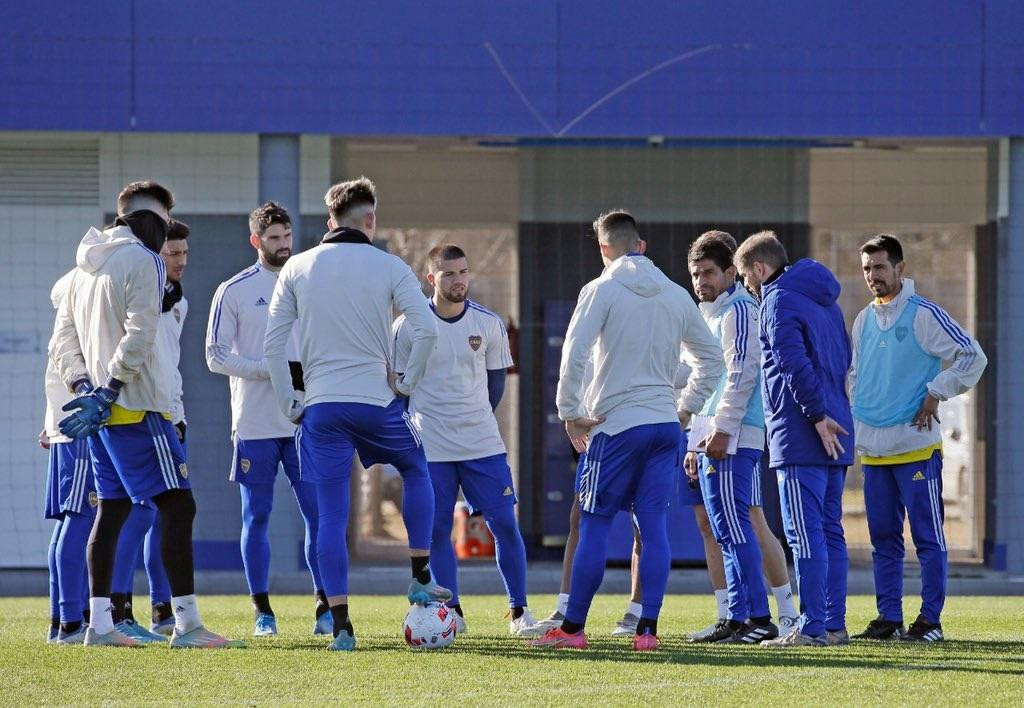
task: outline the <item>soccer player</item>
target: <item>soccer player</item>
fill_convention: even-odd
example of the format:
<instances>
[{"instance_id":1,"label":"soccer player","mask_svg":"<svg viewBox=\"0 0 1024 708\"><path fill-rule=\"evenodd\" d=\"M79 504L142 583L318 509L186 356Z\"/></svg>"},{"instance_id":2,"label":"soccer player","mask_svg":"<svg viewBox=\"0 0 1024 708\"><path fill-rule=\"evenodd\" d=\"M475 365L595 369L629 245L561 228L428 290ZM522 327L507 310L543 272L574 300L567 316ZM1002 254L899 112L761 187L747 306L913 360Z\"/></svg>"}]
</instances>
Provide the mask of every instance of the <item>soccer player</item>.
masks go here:
<instances>
[{"instance_id":1,"label":"soccer player","mask_svg":"<svg viewBox=\"0 0 1024 708\"><path fill-rule=\"evenodd\" d=\"M687 454L687 475L699 482L708 515L723 557L729 604L725 629L729 633L716 641L751 644L779 637L778 628L772 623L767 596L762 579L762 556L749 514L754 499L753 484L760 481L756 475L764 448L764 416L759 388L760 348L757 339L756 303L746 291L737 285L732 249L722 240L712 235L700 237L690 248L688 260L694 291L700 301L700 309L711 330L723 347L726 369L715 390L694 422L703 421L702 439L692 442L704 451L699 455Z\"/></svg>"},{"instance_id":2,"label":"soccer player","mask_svg":"<svg viewBox=\"0 0 1024 708\"><path fill-rule=\"evenodd\" d=\"M305 526L305 558L312 577L316 602L313 634L330 634L330 616L317 562L316 541L319 516L314 485L300 477L294 424L278 410L263 347L270 302L280 271L292 254L292 231L290 217L282 206L270 200L249 215L249 243L257 252L257 262L219 285L212 301L206 343L206 359L210 371L230 377L234 453L229 478L238 484L241 495L242 523L240 543L244 569L255 614L254 636L269 636L278 634L277 621L269 599L270 542L269 525L278 468L283 466Z\"/></svg>"},{"instance_id":3,"label":"soccer player","mask_svg":"<svg viewBox=\"0 0 1024 708\"><path fill-rule=\"evenodd\" d=\"M437 318L438 339L422 379L409 398L409 418L424 445L435 501L430 551L436 580L453 592L448 606L456 612L459 634L467 629L458 593L456 556L451 539L454 509L460 487L472 512L480 511L495 539L497 564L508 594L511 618L510 633L517 636L539 636L545 629L534 619L527 606L526 575L526 551L515 517L516 496L504 444L493 412L503 396L507 368L513 365L507 334L499 316L469 299L470 269L465 252L456 244L442 244L429 250L427 280L434 292L429 307ZM403 315L394 322L394 371L404 373L412 344L412 329Z\"/></svg>"},{"instance_id":4,"label":"soccer player","mask_svg":"<svg viewBox=\"0 0 1024 708\"><path fill-rule=\"evenodd\" d=\"M971 389L979 380L988 362L978 342L966 333L943 308L917 294L913 280L904 277L905 265L901 243L893 235L879 234L860 247L862 269L867 286L876 299L857 315L853 329L853 361L849 375L857 449L863 462L865 507L871 541L878 617L854 638L942 641L941 613L946 593L947 553L943 529L942 470L942 439L938 415L939 403ZM903 527L908 514L911 533L921 566L922 604L918 618L905 631L902 611L904 546Z\"/></svg>"},{"instance_id":5,"label":"soccer player","mask_svg":"<svg viewBox=\"0 0 1024 708\"><path fill-rule=\"evenodd\" d=\"M820 646L849 643L845 622L848 558L842 524L842 493L847 466L852 463L852 420L845 382L852 354L843 316L837 303L841 285L826 267L808 258L789 266L786 250L772 231L751 235L738 249L733 259L748 288L761 299L759 335L762 349L762 391L771 468L776 472L786 535L794 556L802 611L798 626L786 636L762 642L762 647Z\"/></svg>"},{"instance_id":6,"label":"soccer player","mask_svg":"<svg viewBox=\"0 0 1024 708\"><path fill-rule=\"evenodd\" d=\"M82 644L86 633L87 609L83 609L83 593L86 582L86 545L96 512L97 499L86 440L74 440L60 433L58 426L58 417L60 409L73 398L60 378L52 360L48 360L45 376L46 409L43 430L40 434L40 445L50 453L45 498L44 518L56 520L48 555L50 579L51 623L48 641L63 644ZM74 270L59 278L51 290L51 300L55 310L60 308Z\"/></svg>"},{"instance_id":7,"label":"soccer player","mask_svg":"<svg viewBox=\"0 0 1024 708\"><path fill-rule=\"evenodd\" d=\"M632 508L643 543L638 567L643 598L641 616L633 639L633 650L652 650L658 647L657 624L671 563L666 520L672 488L679 470L680 425L703 407L723 370L722 351L687 292L664 275L642 252L643 246L634 216L620 209L598 217L594 225L605 268L601 276L583 287L565 338L556 401L569 438L578 451L587 450L587 463L576 485L581 509L580 538L574 559L570 595L564 622L533 642L533 646L586 648L585 622L590 605L603 577L611 519L621 508ZM695 361L695 371L683 392L681 409L677 411L673 387L682 346ZM579 392L595 343L594 375L585 397Z\"/></svg>"},{"instance_id":8,"label":"soccer player","mask_svg":"<svg viewBox=\"0 0 1024 708\"><path fill-rule=\"evenodd\" d=\"M165 281L165 269L159 254L167 235L173 195L156 182L132 182L117 196L117 217L111 229L89 229L78 248L76 269L58 313L50 354L64 383L78 396L62 408L71 413L59 422L60 432L77 440L88 438L99 500L97 516L89 541L90 623L84 641L85 645L140 646L140 642L114 628L110 598L114 558L119 532L134 503L152 500L161 514L163 529L161 554L170 583L175 624L169 646L217 648L232 645L228 640L203 628L194 593L192 530L195 507L182 448L169 417L173 376L154 353Z\"/></svg>"},{"instance_id":9,"label":"soccer player","mask_svg":"<svg viewBox=\"0 0 1024 708\"><path fill-rule=\"evenodd\" d=\"M113 620L118 629L145 642L159 642L173 631L174 621L170 606L170 588L159 556L160 540L159 515L151 502L133 504L132 511L121 530L115 560L111 599ZM179 370L181 334L189 303L184 297L181 282L187 264L189 227L185 223L171 219L167 238L160 252L166 271L166 279L154 354L162 359L161 369L172 374L173 392L169 413L187 460L186 429L181 375ZM132 603L134 573L140 549L143 550L144 564L149 583L152 609L152 627L149 631L137 623L134 617Z\"/></svg>"},{"instance_id":10,"label":"soccer player","mask_svg":"<svg viewBox=\"0 0 1024 708\"><path fill-rule=\"evenodd\" d=\"M376 230L376 189L366 177L333 185L325 195L330 229L319 245L290 259L281 272L271 301L265 348L272 384L283 414L301 425L297 433L302 479L316 484L319 513L318 561L333 621L332 650L353 651L355 639L348 606L348 557L346 536L352 462L357 451L364 466L386 462L396 467L403 479L403 517L408 534L413 578L407 592L410 603L444 602L452 598L451 592L435 583L429 567L434 497L423 449L401 399L410 395L422 378L437 339L436 316L432 313L410 268L400 259L374 247L371 240ZM403 375L396 375L390 365L392 306L404 313L412 342ZM295 389L285 348L294 326L296 331L305 392Z\"/></svg>"},{"instance_id":11,"label":"soccer player","mask_svg":"<svg viewBox=\"0 0 1024 708\"><path fill-rule=\"evenodd\" d=\"M779 630L787 635L795 626L797 619L784 551L768 525L762 507L760 458L758 454L758 462L751 467L749 519L763 559L763 570L769 581L776 604ZM707 511L699 482L692 482L681 489L681 497L693 507L698 527L704 544L706 560L718 611L717 622L688 636L691 642L716 642L731 639L733 634L728 618L730 602L722 548L717 542ZM735 239L727 232L714 230L703 233L691 249L691 253L700 243L700 248L712 241L721 242L729 252L728 257L718 246L709 246L722 260L718 264L714 258L700 259L701 282L694 281L694 288L699 300L706 296L719 298L728 290L732 297L743 297L741 289L737 296L737 282L732 256L737 247ZM746 346L756 353L746 358L746 366L760 365L760 349L756 326L746 328ZM697 479L697 453L684 453L693 479ZM728 347L729 343L719 337L726 354L727 368L731 369L730 356L737 353ZM743 305L756 320L756 304ZM755 379L753 397L760 401L760 388ZM760 447L750 448L764 450L764 432L762 426ZM750 402L756 416L759 403ZM706 315L710 305L702 304L701 309ZM753 431L748 428L746 432L748 442ZM691 273L695 265L690 258ZM724 318L731 318L727 311Z\"/></svg>"}]
</instances>

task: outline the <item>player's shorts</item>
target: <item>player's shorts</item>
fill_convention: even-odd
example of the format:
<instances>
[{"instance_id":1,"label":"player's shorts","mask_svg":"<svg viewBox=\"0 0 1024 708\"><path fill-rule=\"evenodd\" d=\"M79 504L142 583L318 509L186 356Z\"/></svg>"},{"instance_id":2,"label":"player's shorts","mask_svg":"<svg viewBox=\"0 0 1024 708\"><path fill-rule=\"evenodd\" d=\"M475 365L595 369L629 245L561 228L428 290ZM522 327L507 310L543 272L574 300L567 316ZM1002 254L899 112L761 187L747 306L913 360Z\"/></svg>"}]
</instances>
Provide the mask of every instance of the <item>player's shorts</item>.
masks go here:
<instances>
[{"instance_id":1,"label":"player's shorts","mask_svg":"<svg viewBox=\"0 0 1024 708\"><path fill-rule=\"evenodd\" d=\"M346 402L313 404L305 409L301 425L296 433L301 480L314 483L339 481L350 478L353 455L357 452L363 465L367 467L379 463L391 463L404 475L413 467L422 468L422 474L428 473L422 445L401 400L396 399L387 406Z\"/></svg>"},{"instance_id":2,"label":"player's shorts","mask_svg":"<svg viewBox=\"0 0 1024 708\"><path fill-rule=\"evenodd\" d=\"M236 437L229 480L248 485L273 484L279 469L279 465L283 467L286 475L292 485L300 481L298 454L294 437L243 440Z\"/></svg>"},{"instance_id":3,"label":"player's shorts","mask_svg":"<svg viewBox=\"0 0 1024 708\"><path fill-rule=\"evenodd\" d=\"M749 517L754 470L759 468L762 451L739 447L736 453L720 460L712 459L703 453L699 455L700 482L705 500L705 504L715 537L721 543L740 544L754 539Z\"/></svg>"},{"instance_id":4,"label":"player's shorts","mask_svg":"<svg viewBox=\"0 0 1024 708\"><path fill-rule=\"evenodd\" d=\"M83 439L69 442L56 442L50 444L48 474L46 484L44 516L48 519L61 519L67 513L90 515L94 513L98 502L87 440Z\"/></svg>"},{"instance_id":5,"label":"player's shorts","mask_svg":"<svg viewBox=\"0 0 1024 708\"><path fill-rule=\"evenodd\" d=\"M142 503L165 491L176 489L190 489L189 473L184 453L173 425L159 413L147 412L140 423L105 426L95 435L88 439L99 499L116 499L128 497L135 503Z\"/></svg>"},{"instance_id":6,"label":"player's shorts","mask_svg":"<svg viewBox=\"0 0 1024 708\"><path fill-rule=\"evenodd\" d=\"M460 485L471 512L486 511L517 503L517 499L506 453L465 461L427 462L435 497L435 510L450 517L455 506Z\"/></svg>"},{"instance_id":7,"label":"player's shorts","mask_svg":"<svg viewBox=\"0 0 1024 708\"><path fill-rule=\"evenodd\" d=\"M577 495L582 511L609 517L622 509L631 508L636 512L665 511L669 506L680 469L680 429L678 423L662 423L636 426L614 435L599 433L591 439L584 464L579 471L576 485Z\"/></svg>"}]
</instances>

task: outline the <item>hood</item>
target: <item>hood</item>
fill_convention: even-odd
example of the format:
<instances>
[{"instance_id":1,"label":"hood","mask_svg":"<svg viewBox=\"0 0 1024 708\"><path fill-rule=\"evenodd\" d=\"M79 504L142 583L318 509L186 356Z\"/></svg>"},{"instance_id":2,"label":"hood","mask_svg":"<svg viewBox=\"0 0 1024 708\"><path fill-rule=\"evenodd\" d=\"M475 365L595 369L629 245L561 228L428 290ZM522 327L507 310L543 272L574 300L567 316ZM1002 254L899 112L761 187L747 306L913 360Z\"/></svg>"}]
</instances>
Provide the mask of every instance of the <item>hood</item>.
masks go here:
<instances>
[{"instance_id":1,"label":"hood","mask_svg":"<svg viewBox=\"0 0 1024 708\"><path fill-rule=\"evenodd\" d=\"M765 286L765 296L776 288L797 292L809 298L822 307L827 307L837 302L841 289L840 284L830 270L820 263L805 257L786 269L784 273L773 282Z\"/></svg>"},{"instance_id":2,"label":"hood","mask_svg":"<svg viewBox=\"0 0 1024 708\"><path fill-rule=\"evenodd\" d=\"M66 273L59 279L55 283L51 290L50 297L54 309L59 309L61 303L64 299L67 293L71 281L74 275L75 270L73 269Z\"/></svg>"},{"instance_id":3,"label":"hood","mask_svg":"<svg viewBox=\"0 0 1024 708\"><path fill-rule=\"evenodd\" d=\"M742 287L737 283L733 285L724 291L712 302L699 302L698 306L702 314L706 317L712 317L716 316L730 304L735 298L737 294L737 290Z\"/></svg>"},{"instance_id":4,"label":"hood","mask_svg":"<svg viewBox=\"0 0 1024 708\"><path fill-rule=\"evenodd\" d=\"M651 260L641 255L627 255L619 258L606 268L605 275L621 284L633 292L643 297L653 297L663 292L671 281L655 266Z\"/></svg>"},{"instance_id":5,"label":"hood","mask_svg":"<svg viewBox=\"0 0 1024 708\"><path fill-rule=\"evenodd\" d=\"M893 326L903 313L910 300L916 293L914 281L909 278L903 278L901 292L894 299L887 303L883 303L876 298L871 301L870 308L875 312L878 326L884 331Z\"/></svg>"},{"instance_id":6,"label":"hood","mask_svg":"<svg viewBox=\"0 0 1024 708\"><path fill-rule=\"evenodd\" d=\"M80 243L77 251L76 260L77 265L86 272L94 272L101 268L108 258L118 249L131 244L141 243L128 227L122 226L117 226L101 231L93 227L87 232Z\"/></svg>"}]
</instances>

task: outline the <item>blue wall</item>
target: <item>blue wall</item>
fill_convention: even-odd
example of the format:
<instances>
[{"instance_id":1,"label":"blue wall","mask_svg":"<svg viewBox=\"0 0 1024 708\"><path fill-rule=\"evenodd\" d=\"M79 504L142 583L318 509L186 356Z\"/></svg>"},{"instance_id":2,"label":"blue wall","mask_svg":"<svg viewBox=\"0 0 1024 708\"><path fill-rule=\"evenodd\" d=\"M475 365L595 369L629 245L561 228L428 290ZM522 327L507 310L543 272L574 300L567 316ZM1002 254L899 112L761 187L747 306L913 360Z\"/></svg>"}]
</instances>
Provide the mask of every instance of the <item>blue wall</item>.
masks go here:
<instances>
[{"instance_id":1,"label":"blue wall","mask_svg":"<svg viewBox=\"0 0 1024 708\"><path fill-rule=\"evenodd\" d=\"M7 3L0 33L0 129L29 130L189 131L526 136L719 136L723 137L906 136L992 136L1024 133L1024 45L1018 38L1024 23L1024 3L1015 0L879 1L706 2L658 0L642 3L576 0L513 2L468 0L282 3L265 0L59 1L50 3Z\"/></svg>"}]
</instances>

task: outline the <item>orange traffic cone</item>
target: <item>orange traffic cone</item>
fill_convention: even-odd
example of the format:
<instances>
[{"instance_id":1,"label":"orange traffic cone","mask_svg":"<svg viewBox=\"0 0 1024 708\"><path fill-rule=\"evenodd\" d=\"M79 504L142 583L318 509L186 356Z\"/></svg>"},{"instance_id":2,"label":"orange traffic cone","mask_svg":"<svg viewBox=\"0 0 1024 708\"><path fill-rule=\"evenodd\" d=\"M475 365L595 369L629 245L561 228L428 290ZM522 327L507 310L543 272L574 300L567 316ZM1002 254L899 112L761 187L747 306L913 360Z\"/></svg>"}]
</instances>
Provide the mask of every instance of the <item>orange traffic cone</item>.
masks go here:
<instances>
[{"instance_id":1,"label":"orange traffic cone","mask_svg":"<svg viewBox=\"0 0 1024 708\"><path fill-rule=\"evenodd\" d=\"M486 525L483 515L479 513L470 515L467 507L463 502L456 505L454 522L456 539L455 544L456 554L459 559L482 557L494 557L496 550L494 539Z\"/></svg>"}]
</instances>

